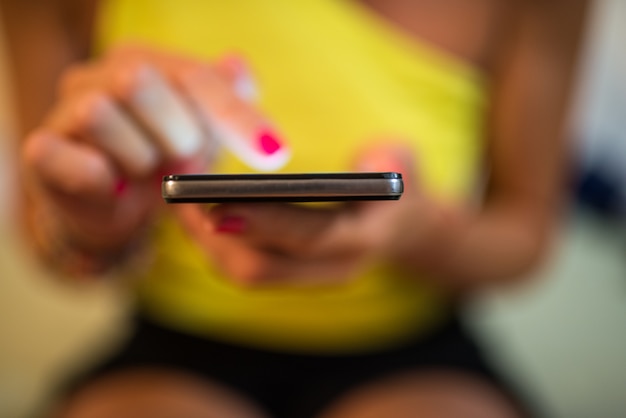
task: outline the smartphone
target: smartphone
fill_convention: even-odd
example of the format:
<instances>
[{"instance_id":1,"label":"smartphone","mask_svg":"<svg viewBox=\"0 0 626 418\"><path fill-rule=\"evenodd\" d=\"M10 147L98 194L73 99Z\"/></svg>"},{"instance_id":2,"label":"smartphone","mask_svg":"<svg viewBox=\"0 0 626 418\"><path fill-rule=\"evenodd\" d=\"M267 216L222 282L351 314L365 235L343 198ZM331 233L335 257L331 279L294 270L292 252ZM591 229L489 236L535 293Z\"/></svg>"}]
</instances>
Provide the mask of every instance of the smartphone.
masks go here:
<instances>
[{"instance_id":1,"label":"smartphone","mask_svg":"<svg viewBox=\"0 0 626 418\"><path fill-rule=\"evenodd\" d=\"M394 172L349 172L347 173L308 173L286 174L205 174L169 175L164 177L162 183L162 196L167 203L189 203L254 202L310 202L368 200L398 200L403 192L402 174Z\"/></svg>"}]
</instances>

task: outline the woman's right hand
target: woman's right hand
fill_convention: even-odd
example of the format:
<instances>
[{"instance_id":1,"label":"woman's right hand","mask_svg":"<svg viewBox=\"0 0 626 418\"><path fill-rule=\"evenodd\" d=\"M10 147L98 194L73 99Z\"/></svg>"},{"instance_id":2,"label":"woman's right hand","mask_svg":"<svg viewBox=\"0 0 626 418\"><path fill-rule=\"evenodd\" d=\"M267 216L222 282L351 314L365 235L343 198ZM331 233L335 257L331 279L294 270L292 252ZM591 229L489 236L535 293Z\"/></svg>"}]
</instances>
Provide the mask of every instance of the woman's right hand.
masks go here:
<instances>
[{"instance_id":1,"label":"woman's right hand","mask_svg":"<svg viewBox=\"0 0 626 418\"><path fill-rule=\"evenodd\" d=\"M267 147L269 122L236 89L239 78L246 76L241 67L228 60L212 65L199 61L141 48L134 47L117 50L98 60L75 66L67 71L60 83L58 98L41 126L28 136L22 149L22 161L26 180L34 186L32 203L39 214L33 220L35 229L45 228L43 224L53 225L53 239L69 243L78 249L94 253L113 254L121 251L139 237L161 204L160 181L163 174L206 171L218 146L215 122L219 122L219 131L228 131L249 154L269 157L282 147L276 135L270 134L269 139L276 142Z\"/></svg>"}]
</instances>

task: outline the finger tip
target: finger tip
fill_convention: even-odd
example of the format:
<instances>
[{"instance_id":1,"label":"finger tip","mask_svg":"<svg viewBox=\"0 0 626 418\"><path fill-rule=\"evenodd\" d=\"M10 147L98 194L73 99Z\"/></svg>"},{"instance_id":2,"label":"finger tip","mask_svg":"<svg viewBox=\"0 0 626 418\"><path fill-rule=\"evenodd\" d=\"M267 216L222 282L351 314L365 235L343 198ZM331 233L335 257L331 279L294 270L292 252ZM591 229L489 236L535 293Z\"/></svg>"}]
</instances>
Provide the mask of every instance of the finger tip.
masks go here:
<instances>
[{"instance_id":1,"label":"finger tip","mask_svg":"<svg viewBox=\"0 0 626 418\"><path fill-rule=\"evenodd\" d=\"M410 156L415 153L409 147L395 144L387 144L374 147L368 149L359 156L357 160L357 168L362 171L381 172L397 172L402 174L407 173L412 169L413 163Z\"/></svg>"},{"instance_id":2,"label":"finger tip","mask_svg":"<svg viewBox=\"0 0 626 418\"><path fill-rule=\"evenodd\" d=\"M115 197L120 198L125 195L129 187L129 181L125 178L119 178L113 182L113 188L112 192Z\"/></svg>"},{"instance_id":3,"label":"finger tip","mask_svg":"<svg viewBox=\"0 0 626 418\"><path fill-rule=\"evenodd\" d=\"M244 233L248 226L247 220L241 216L233 215L225 215L214 224L214 231L221 234L239 234Z\"/></svg>"}]
</instances>

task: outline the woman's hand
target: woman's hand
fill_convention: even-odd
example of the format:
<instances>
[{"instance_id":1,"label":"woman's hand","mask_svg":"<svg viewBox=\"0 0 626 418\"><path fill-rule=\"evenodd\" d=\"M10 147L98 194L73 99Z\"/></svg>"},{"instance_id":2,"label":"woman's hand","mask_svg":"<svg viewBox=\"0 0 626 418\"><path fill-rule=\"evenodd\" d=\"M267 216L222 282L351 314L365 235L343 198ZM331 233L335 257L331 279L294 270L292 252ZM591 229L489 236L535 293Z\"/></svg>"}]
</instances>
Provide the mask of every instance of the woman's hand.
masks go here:
<instances>
[{"instance_id":1,"label":"woman's hand","mask_svg":"<svg viewBox=\"0 0 626 418\"><path fill-rule=\"evenodd\" d=\"M238 83L242 78L242 67L227 59L214 65L143 48L126 48L115 51L98 60L75 66L67 71L59 86L58 98L44 122L26 139L22 153L24 173L33 186L32 202L38 213L32 222L35 229L52 228L55 240L68 242L79 249L95 253L116 253L135 240L160 205L160 181L163 174L205 171L218 146L215 131L226 131L237 142L237 147L262 160L280 151L281 143L269 129L269 123L243 96Z\"/></svg>"},{"instance_id":2,"label":"woman's hand","mask_svg":"<svg viewBox=\"0 0 626 418\"><path fill-rule=\"evenodd\" d=\"M540 260L547 244L547 228L533 205L520 206L514 198L489 202L483 206L443 204L421 188L415 162L407 159L410 154L401 148L380 147L364 154L357 168L366 171L398 171L404 174L405 192L399 201L356 202L329 206L309 206L278 203L226 204L209 207L199 205L177 205L175 211L186 230L204 249L206 253L234 282L244 286L259 286L276 284L305 285L325 283L339 283L355 278L373 263L388 262L406 270L451 294L462 295L486 286L521 277ZM536 206L542 208L545 204L537 201Z\"/></svg>"},{"instance_id":3,"label":"woman's hand","mask_svg":"<svg viewBox=\"0 0 626 418\"><path fill-rule=\"evenodd\" d=\"M249 286L273 284L287 281L291 284L316 284L322 282L341 282L357 276L360 271L376 261L393 259L419 241L420 229L425 228L419 215L424 199L417 187L411 161L406 161L408 153L398 149L380 148L367 153L359 161L358 168L367 171L401 171L405 180L405 193L399 201L360 202L326 206L310 206L280 203L230 204L217 205L208 210L203 205L181 205L176 208L182 222L220 268L236 283Z\"/></svg>"}]
</instances>

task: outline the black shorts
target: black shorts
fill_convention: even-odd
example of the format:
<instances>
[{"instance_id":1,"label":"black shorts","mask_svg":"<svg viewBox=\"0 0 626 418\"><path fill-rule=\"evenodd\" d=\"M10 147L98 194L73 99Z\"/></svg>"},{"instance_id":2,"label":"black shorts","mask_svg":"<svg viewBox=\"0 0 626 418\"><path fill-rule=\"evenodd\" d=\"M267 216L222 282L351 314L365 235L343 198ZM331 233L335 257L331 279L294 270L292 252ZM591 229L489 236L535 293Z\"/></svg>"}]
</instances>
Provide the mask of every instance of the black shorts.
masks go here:
<instances>
[{"instance_id":1,"label":"black shorts","mask_svg":"<svg viewBox=\"0 0 626 418\"><path fill-rule=\"evenodd\" d=\"M165 328L139 316L135 321L134 331L128 341L111 357L72 384L74 389L107 374L134 368L155 367L184 372L222 384L251 399L276 418L312 418L350 389L392 374L409 371L426 371L431 370L461 372L479 378L497 388L523 411L527 409L511 386L491 368L479 348L458 318L453 317L435 331L400 347L379 352L354 355L314 355L290 354L239 346L206 339Z\"/></svg>"}]
</instances>

